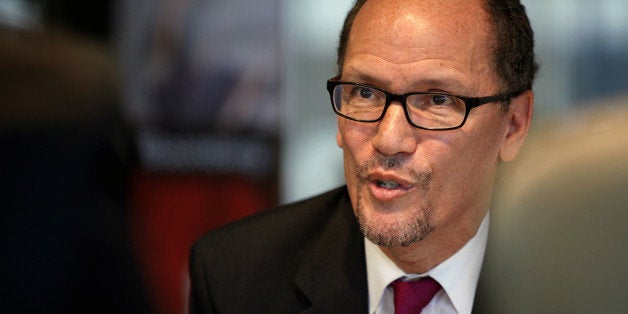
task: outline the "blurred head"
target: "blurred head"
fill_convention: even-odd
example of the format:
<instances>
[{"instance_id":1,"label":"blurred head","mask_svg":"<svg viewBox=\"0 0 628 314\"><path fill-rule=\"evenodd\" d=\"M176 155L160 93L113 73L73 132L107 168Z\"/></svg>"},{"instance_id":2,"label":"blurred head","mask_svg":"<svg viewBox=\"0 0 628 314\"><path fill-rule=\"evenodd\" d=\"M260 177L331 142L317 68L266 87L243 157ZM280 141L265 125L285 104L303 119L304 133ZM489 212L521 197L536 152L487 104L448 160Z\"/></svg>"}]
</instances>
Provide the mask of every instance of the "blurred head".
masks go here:
<instances>
[{"instance_id":1,"label":"blurred head","mask_svg":"<svg viewBox=\"0 0 628 314\"><path fill-rule=\"evenodd\" d=\"M624 244L628 233L625 223L628 219L628 200L626 193L628 178L628 98L625 96L558 115L538 126L534 136L528 139L524 153L500 175L498 191L494 199L497 210L491 216L491 234L482 271L482 291L489 292L490 301L484 304L478 313L596 313L602 307L606 313L628 313L628 301L624 294L628 287L628 247Z\"/></svg>"},{"instance_id":2,"label":"blurred head","mask_svg":"<svg viewBox=\"0 0 628 314\"><path fill-rule=\"evenodd\" d=\"M499 103L489 103L472 109L465 123L458 129L439 131L419 129L409 124L402 104L396 100L392 101L380 121L371 123L359 122L339 117L337 141L343 152L346 181L355 213L367 238L382 247L404 247L426 240L436 245L443 254L452 254L474 235L488 208L495 174L499 162L514 159L527 133L533 106L530 77L525 84L512 86L509 77L514 70L499 70L501 59L494 56L500 50L495 26L505 13L500 9L490 9L482 0L434 0L414 1L392 0L357 1L349 14L341 35L339 51L339 80L368 84L399 94L414 92L435 92L474 97L491 96L510 89L523 91L511 99L509 110L502 110ZM497 18L488 13L492 10L500 11Z\"/></svg>"}]
</instances>

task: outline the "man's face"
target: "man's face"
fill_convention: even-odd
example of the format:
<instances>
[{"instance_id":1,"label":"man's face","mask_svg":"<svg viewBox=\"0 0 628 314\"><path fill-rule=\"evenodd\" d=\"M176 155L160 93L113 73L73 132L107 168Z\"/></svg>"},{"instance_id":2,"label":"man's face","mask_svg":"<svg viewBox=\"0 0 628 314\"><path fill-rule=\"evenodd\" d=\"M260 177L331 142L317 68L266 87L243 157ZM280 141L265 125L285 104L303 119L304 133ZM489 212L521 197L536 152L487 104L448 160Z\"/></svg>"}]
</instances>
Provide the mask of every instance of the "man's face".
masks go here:
<instances>
[{"instance_id":1,"label":"man's face","mask_svg":"<svg viewBox=\"0 0 628 314\"><path fill-rule=\"evenodd\" d=\"M412 127L407 121L401 104L393 101L382 121L374 123L361 123L339 117L337 143L343 149L346 180L355 213L367 238L379 245L389 247L406 246L426 238L453 245L466 242L476 231L488 208L492 186L498 162L510 128L510 115L501 112L499 103L486 104L472 110L464 126L460 129L445 131L429 131ZM359 12L353 25L343 66L341 80L355 82L369 83L396 93L420 91L434 91L469 96L487 96L499 93L498 80L489 63L490 41L487 17L478 1L459 0L437 1L369 0Z\"/></svg>"}]
</instances>

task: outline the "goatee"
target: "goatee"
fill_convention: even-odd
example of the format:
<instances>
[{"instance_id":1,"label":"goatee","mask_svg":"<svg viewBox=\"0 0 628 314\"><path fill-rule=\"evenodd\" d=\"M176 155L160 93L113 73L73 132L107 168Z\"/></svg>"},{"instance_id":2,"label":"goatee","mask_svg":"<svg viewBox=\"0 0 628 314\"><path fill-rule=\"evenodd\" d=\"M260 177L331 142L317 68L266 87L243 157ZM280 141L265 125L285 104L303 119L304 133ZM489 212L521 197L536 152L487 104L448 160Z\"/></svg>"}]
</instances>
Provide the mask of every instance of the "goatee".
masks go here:
<instances>
[{"instance_id":1,"label":"goatee","mask_svg":"<svg viewBox=\"0 0 628 314\"><path fill-rule=\"evenodd\" d=\"M377 245L384 247L405 247L423 240L435 229L431 218L433 210L430 204L427 200L421 204L416 204L415 208L404 209L403 212L395 213L395 219L391 222L383 222L368 216L364 207L363 190L367 183L367 176L370 170L379 167L385 170L392 170L409 178L420 188L425 192L429 191L431 181L433 176L431 172L420 172L404 166L400 156L387 156L379 155L372 158L366 162L357 165L356 174L359 180L355 212L363 235L369 240Z\"/></svg>"}]
</instances>

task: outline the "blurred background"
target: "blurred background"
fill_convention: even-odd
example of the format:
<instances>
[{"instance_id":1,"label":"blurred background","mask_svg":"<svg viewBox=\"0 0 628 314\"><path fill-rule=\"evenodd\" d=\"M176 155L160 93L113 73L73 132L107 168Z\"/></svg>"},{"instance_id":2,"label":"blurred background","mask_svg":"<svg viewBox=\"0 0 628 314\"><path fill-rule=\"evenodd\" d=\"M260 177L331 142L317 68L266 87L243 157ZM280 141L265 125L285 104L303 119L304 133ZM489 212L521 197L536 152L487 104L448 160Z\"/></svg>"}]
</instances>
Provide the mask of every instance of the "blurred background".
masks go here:
<instances>
[{"instance_id":1,"label":"blurred background","mask_svg":"<svg viewBox=\"0 0 628 314\"><path fill-rule=\"evenodd\" d=\"M2 261L2 312L97 312L116 312L185 313L187 308L187 257L192 241L206 231L271 206L311 196L343 183L341 152L335 145L336 122L325 89L325 80L335 75L335 51L339 30L352 0L289 1L277 0L0 0L0 139L3 145L1 179L4 240L10 252ZM628 83L628 2L621 0L525 0L535 33L541 70L536 86L536 109L532 137L549 127L563 124L573 112L594 111L610 102L623 108Z\"/></svg>"}]
</instances>

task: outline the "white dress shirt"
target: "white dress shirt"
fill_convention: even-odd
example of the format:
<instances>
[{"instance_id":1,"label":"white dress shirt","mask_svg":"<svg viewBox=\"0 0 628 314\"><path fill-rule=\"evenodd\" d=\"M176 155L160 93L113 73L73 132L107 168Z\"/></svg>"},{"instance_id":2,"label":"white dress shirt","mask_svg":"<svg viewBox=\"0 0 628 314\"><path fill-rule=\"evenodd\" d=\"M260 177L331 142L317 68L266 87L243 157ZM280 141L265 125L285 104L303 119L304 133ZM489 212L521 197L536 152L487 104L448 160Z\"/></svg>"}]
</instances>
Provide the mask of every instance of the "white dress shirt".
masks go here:
<instances>
[{"instance_id":1,"label":"white dress shirt","mask_svg":"<svg viewBox=\"0 0 628 314\"><path fill-rule=\"evenodd\" d=\"M365 247L369 296L369 313L380 314L394 314L393 290L388 285L395 280L402 277L409 279L420 277L429 276L436 280L442 288L422 311L423 314L440 314L453 313L464 314L471 313L476 288L482 264L488 236L489 214L486 214L475 236L468 241L461 249L445 261L423 274L406 274L399 268L383 253L379 247L365 238Z\"/></svg>"}]
</instances>

